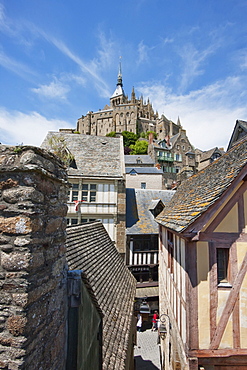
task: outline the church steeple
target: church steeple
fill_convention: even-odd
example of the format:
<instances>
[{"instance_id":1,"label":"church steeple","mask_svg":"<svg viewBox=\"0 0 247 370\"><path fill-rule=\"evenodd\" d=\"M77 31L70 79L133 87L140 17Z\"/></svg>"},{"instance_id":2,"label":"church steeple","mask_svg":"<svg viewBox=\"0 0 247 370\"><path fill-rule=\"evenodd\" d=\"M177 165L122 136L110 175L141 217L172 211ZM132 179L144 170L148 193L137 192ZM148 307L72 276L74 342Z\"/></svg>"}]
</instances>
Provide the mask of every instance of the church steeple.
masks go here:
<instances>
[{"instance_id":1,"label":"church steeple","mask_svg":"<svg viewBox=\"0 0 247 370\"><path fill-rule=\"evenodd\" d=\"M119 65L119 69L118 73L117 82L116 88L113 94L110 99L111 101L111 105L116 105L123 104L126 100L125 94L123 89L122 74L121 61L120 59Z\"/></svg>"},{"instance_id":2,"label":"church steeple","mask_svg":"<svg viewBox=\"0 0 247 370\"><path fill-rule=\"evenodd\" d=\"M131 98L131 102L134 103L136 99L134 87L132 89Z\"/></svg>"},{"instance_id":3,"label":"church steeple","mask_svg":"<svg viewBox=\"0 0 247 370\"><path fill-rule=\"evenodd\" d=\"M117 86L119 86L123 87L122 78L122 70L121 65L121 61L120 59L119 65L119 69L117 81Z\"/></svg>"}]
</instances>

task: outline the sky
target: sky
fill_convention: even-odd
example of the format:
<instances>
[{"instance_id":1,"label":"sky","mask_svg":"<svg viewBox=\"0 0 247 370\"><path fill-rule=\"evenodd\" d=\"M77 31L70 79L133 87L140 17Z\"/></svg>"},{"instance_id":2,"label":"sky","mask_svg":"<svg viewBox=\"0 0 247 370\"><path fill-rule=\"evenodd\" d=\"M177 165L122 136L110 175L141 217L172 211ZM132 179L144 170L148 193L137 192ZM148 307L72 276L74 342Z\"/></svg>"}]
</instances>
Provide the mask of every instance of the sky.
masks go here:
<instances>
[{"instance_id":1,"label":"sky","mask_svg":"<svg viewBox=\"0 0 247 370\"><path fill-rule=\"evenodd\" d=\"M84 1L80 0L0 0L0 143L11 145L31 145L40 146L48 131L57 131L61 128L76 128L77 119L89 111L96 111L107 104L116 87L119 62L121 57L124 92L130 96L133 85L138 98L143 95L144 100L149 99L153 106L154 110L176 123L178 117L192 145L202 150L206 150L216 146L227 148L236 120L247 120L247 0L127 0L120 2L109 0Z\"/></svg>"}]
</instances>

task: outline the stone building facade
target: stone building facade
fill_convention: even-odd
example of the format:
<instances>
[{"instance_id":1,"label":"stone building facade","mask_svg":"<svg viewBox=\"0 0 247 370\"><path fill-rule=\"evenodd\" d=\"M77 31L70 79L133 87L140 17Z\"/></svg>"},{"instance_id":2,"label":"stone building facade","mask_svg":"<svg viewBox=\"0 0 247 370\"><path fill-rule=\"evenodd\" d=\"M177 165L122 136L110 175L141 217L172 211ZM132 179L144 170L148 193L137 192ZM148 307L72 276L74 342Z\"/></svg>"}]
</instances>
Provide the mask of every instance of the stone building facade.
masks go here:
<instances>
[{"instance_id":1,"label":"stone building facade","mask_svg":"<svg viewBox=\"0 0 247 370\"><path fill-rule=\"evenodd\" d=\"M173 133L177 131L176 135L170 136L169 130L165 138L161 140L154 140L150 134L148 150L148 153L159 167L163 170L164 175L164 188L169 189L175 187L184 180L197 172L199 158L196 153L186 134L186 130L183 129L179 120L176 129ZM174 123L171 127L175 127ZM166 129L169 129L168 125Z\"/></svg>"}]
</instances>

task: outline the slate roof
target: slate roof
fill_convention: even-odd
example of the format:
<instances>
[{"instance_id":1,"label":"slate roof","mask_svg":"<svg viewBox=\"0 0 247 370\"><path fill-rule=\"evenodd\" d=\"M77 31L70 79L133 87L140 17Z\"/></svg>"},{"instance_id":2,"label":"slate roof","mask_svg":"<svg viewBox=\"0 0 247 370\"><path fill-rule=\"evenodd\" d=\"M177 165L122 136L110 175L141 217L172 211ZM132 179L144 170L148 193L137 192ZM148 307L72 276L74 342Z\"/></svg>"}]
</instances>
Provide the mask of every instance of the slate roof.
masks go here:
<instances>
[{"instance_id":1,"label":"slate roof","mask_svg":"<svg viewBox=\"0 0 247 370\"><path fill-rule=\"evenodd\" d=\"M163 174L163 172L162 170L155 167L127 167L125 168L126 174L129 174L133 171L137 173L138 174Z\"/></svg>"},{"instance_id":2,"label":"slate roof","mask_svg":"<svg viewBox=\"0 0 247 370\"><path fill-rule=\"evenodd\" d=\"M247 138L238 143L231 149L204 169L183 182L179 187L168 206L156 217L156 221L166 227L179 232L183 232L208 209L217 202L217 201L233 182L247 162Z\"/></svg>"},{"instance_id":3,"label":"slate roof","mask_svg":"<svg viewBox=\"0 0 247 370\"><path fill-rule=\"evenodd\" d=\"M141 161L142 166L143 164L154 165L155 162L154 161L149 155L125 155L124 157L125 161L125 165L132 165L137 164L137 160L140 159Z\"/></svg>"},{"instance_id":4,"label":"slate roof","mask_svg":"<svg viewBox=\"0 0 247 370\"><path fill-rule=\"evenodd\" d=\"M229 150L235 143L236 142L244 136L247 135L247 121L239 120L237 120L230 139L227 150Z\"/></svg>"},{"instance_id":5,"label":"slate roof","mask_svg":"<svg viewBox=\"0 0 247 370\"><path fill-rule=\"evenodd\" d=\"M207 160L211 158L214 153L219 153L221 156L224 152L216 147L211 149L210 149L206 151L203 151L201 155L200 162L206 161Z\"/></svg>"},{"instance_id":6,"label":"slate roof","mask_svg":"<svg viewBox=\"0 0 247 370\"><path fill-rule=\"evenodd\" d=\"M120 255L117 251L101 222L97 221L92 223L82 224L67 228L67 259L70 270L83 270L87 277L92 287L94 294L103 313L103 370L120 370L125 369L125 362L127 355L129 342L129 338L132 322L133 306L135 295L136 281L125 265Z\"/></svg>"},{"instance_id":7,"label":"slate roof","mask_svg":"<svg viewBox=\"0 0 247 370\"><path fill-rule=\"evenodd\" d=\"M161 200L165 206L171 199L175 192L170 190L154 190L138 189L134 189L126 188L126 231L127 235L132 234L158 234L158 225L155 221L152 212L149 210L153 209L155 201Z\"/></svg>"},{"instance_id":8,"label":"slate roof","mask_svg":"<svg viewBox=\"0 0 247 370\"><path fill-rule=\"evenodd\" d=\"M60 137L65 139L67 148L74 155L76 168L68 167L68 176L93 177L109 177L118 178L123 177L124 169L124 154L122 137L118 138L95 136L71 133L57 132L49 132L41 146L51 151L48 140L52 136Z\"/></svg>"}]
</instances>

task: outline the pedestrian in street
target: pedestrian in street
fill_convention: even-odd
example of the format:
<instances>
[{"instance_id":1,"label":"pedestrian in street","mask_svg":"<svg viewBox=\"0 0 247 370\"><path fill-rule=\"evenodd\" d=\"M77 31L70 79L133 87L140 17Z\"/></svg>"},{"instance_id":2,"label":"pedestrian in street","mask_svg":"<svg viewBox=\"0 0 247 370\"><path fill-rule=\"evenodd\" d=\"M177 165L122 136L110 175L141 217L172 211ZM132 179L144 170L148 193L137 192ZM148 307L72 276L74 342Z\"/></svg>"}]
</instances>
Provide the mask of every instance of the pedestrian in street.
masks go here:
<instances>
[{"instance_id":1,"label":"pedestrian in street","mask_svg":"<svg viewBox=\"0 0 247 370\"><path fill-rule=\"evenodd\" d=\"M152 320L152 331L156 331L157 329L157 323L159 316L157 311L154 311L154 314Z\"/></svg>"},{"instance_id":2,"label":"pedestrian in street","mask_svg":"<svg viewBox=\"0 0 247 370\"><path fill-rule=\"evenodd\" d=\"M140 313L138 313L137 318L137 328L138 332L141 332L142 322L142 317Z\"/></svg>"}]
</instances>

